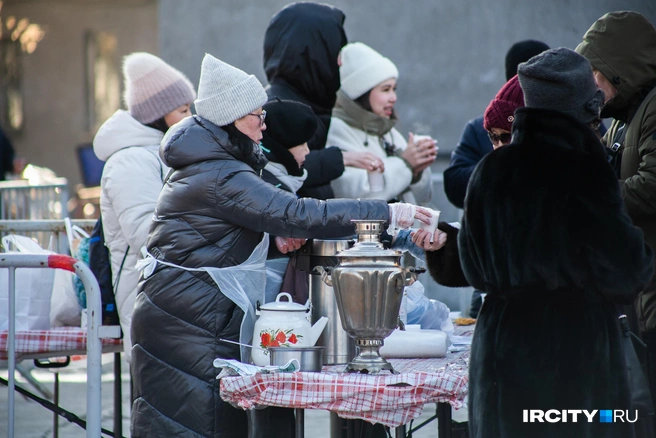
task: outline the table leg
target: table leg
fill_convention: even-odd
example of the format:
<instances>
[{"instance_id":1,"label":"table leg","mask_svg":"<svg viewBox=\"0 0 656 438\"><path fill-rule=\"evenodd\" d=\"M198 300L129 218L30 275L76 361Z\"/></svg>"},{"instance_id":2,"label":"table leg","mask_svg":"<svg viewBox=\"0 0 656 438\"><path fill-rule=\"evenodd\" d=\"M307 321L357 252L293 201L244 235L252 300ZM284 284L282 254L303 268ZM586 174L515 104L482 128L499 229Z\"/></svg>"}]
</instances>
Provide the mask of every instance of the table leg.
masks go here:
<instances>
[{"instance_id":1,"label":"table leg","mask_svg":"<svg viewBox=\"0 0 656 438\"><path fill-rule=\"evenodd\" d=\"M295 438L304 438L304 409L299 408L295 408Z\"/></svg>"},{"instance_id":2,"label":"table leg","mask_svg":"<svg viewBox=\"0 0 656 438\"><path fill-rule=\"evenodd\" d=\"M451 410L451 405L447 403L437 403L437 412L438 438L451 438L452 436L451 423L452 419Z\"/></svg>"},{"instance_id":3,"label":"table leg","mask_svg":"<svg viewBox=\"0 0 656 438\"><path fill-rule=\"evenodd\" d=\"M59 377L58 372L54 372L54 396L53 401L55 405L59 406ZM59 420L59 416L57 412L53 412L53 438L59 438L58 430Z\"/></svg>"},{"instance_id":4,"label":"table leg","mask_svg":"<svg viewBox=\"0 0 656 438\"><path fill-rule=\"evenodd\" d=\"M406 427L405 425L401 425L395 428L395 438L405 438L406 436Z\"/></svg>"}]
</instances>

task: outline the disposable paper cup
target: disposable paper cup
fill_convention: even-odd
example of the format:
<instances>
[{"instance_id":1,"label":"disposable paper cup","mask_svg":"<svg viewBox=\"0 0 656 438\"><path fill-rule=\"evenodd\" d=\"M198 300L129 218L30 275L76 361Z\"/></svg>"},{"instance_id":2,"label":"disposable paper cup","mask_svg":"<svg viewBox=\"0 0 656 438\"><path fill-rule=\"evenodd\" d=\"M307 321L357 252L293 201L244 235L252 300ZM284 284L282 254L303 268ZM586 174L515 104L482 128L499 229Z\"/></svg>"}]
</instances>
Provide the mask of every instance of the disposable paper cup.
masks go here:
<instances>
[{"instance_id":1,"label":"disposable paper cup","mask_svg":"<svg viewBox=\"0 0 656 438\"><path fill-rule=\"evenodd\" d=\"M431 139L433 138L429 135L414 135L414 143L416 144L422 140L427 139Z\"/></svg>"},{"instance_id":2,"label":"disposable paper cup","mask_svg":"<svg viewBox=\"0 0 656 438\"><path fill-rule=\"evenodd\" d=\"M430 224L426 224L422 222L419 222L420 225L420 229L424 230L431 233L431 244L432 242L432 237L436 230L439 221L440 211L436 210L428 209L431 213L431 217Z\"/></svg>"},{"instance_id":3,"label":"disposable paper cup","mask_svg":"<svg viewBox=\"0 0 656 438\"><path fill-rule=\"evenodd\" d=\"M368 171L368 178L370 186L370 190L373 192L381 192L384 188L384 177L382 172L378 171Z\"/></svg>"}]
</instances>

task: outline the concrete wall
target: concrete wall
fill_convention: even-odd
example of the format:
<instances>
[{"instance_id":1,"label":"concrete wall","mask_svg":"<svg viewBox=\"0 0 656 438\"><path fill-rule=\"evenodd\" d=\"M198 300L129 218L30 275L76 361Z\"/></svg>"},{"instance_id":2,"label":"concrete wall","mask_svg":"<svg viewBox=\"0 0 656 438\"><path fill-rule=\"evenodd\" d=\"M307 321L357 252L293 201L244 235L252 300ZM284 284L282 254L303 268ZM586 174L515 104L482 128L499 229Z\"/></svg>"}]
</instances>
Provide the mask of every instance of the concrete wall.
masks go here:
<instances>
[{"instance_id":1,"label":"concrete wall","mask_svg":"<svg viewBox=\"0 0 656 438\"><path fill-rule=\"evenodd\" d=\"M435 177L433 205L442 211L442 218L448 221L458 221L461 212L449 204L444 195L441 174L466 122L482 113L487 105L505 81L504 60L507 49L516 41L529 38L541 40L553 47L565 46L574 49L593 22L605 13L616 10L634 10L642 13L656 24L656 0L563 0L541 1L499 0L492 2L485 0L450 1L422 0L333 0L326 2L340 8L346 15L345 28L349 41L365 42L394 61L400 69L397 110L402 132L413 131L432 135L439 140L440 154L433 168ZM160 53L163 58L185 72L194 83L198 83L202 57L207 52L256 76L266 84L262 63L262 45L264 33L271 17L290 1L282 0L263 0L247 2L232 0L160 0L159 15L159 37ZM469 291L454 291L437 285L426 274L422 280L426 286L428 295L440 299L456 311L468 302Z\"/></svg>"},{"instance_id":2,"label":"concrete wall","mask_svg":"<svg viewBox=\"0 0 656 438\"><path fill-rule=\"evenodd\" d=\"M509 46L517 40L531 38L543 40L552 47L563 46L575 48L590 25L605 12L623 9L640 11L656 24L656 0L569 0L537 1L502 0L492 2L485 0L452 1L420 0L405 1L359 0L333 0L326 2L341 8L346 14L345 28L349 41L363 41L396 62L400 72L397 106L402 133L411 130L431 134L438 139L441 153L446 156L454 147L467 120L481 114L491 99L505 82L504 57ZM245 2L232 0L160 0L159 17L160 28L159 43L162 57L180 68L197 84L202 56L207 52L256 76L266 84L262 63L262 43L265 30L271 17L290 1L274 0Z\"/></svg>"},{"instance_id":3,"label":"concrete wall","mask_svg":"<svg viewBox=\"0 0 656 438\"><path fill-rule=\"evenodd\" d=\"M123 55L136 51L146 51L157 53L157 1L66 1L33 0L29 1L5 1L1 15L3 20L12 15L20 19L26 17L33 23L39 24L46 32L34 53L23 55L23 72L22 81L25 121L22 132L16 133L8 132L18 153L36 165L51 168L59 175L68 178L71 187L80 182L81 177L75 151L77 145L90 142L96 133L86 129L85 98L84 33L88 30L111 33L117 37L117 53L119 61Z\"/></svg>"}]
</instances>

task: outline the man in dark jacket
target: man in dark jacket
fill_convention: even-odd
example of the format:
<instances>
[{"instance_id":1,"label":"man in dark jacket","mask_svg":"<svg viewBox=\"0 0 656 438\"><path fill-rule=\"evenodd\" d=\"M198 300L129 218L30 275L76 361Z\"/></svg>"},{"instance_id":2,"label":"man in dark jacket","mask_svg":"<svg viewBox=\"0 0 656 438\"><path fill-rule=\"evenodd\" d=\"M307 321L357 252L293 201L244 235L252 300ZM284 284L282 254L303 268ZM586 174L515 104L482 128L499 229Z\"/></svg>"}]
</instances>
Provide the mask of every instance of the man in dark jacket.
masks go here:
<instances>
[{"instance_id":1,"label":"man in dark jacket","mask_svg":"<svg viewBox=\"0 0 656 438\"><path fill-rule=\"evenodd\" d=\"M483 125L483 115L469 121L465 127L458 143L451 157L450 165L444 172L444 190L449 201L458 208L463 208L466 190L469 179L475 167L484 156L493 150L488 134ZM524 40L514 43L507 52L505 58L505 73L507 81L517 74L517 66L521 63L542 52L549 49L548 45L540 41L532 40Z\"/></svg>"},{"instance_id":2,"label":"man in dark jacket","mask_svg":"<svg viewBox=\"0 0 656 438\"><path fill-rule=\"evenodd\" d=\"M480 117L470 120L467 124L455 149L452 154L449 167L444 172L444 189L448 200L458 208L463 208L466 190L471 175L478 162L486 155L493 150L493 146L489 138L488 133L484 127L484 118L482 114ZM540 41L532 40L524 40L514 43L507 52L505 58L505 72L507 81L517 74L517 65L542 52L549 49L548 45ZM476 318L482 303L481 292L476 290L472 295L470 309L470 316Z\"/></svg>"},{"instance_id":3,"label":"man in dark jacket","mask_svg":"<svg viewBox=\"0 0 656 438\"><path fill-rule=\"evenodd\" d=\"M302 197L314 197L320 199L327 199L335 197L329 183L344 172L345 158L339 148L326 148L326 140L332 111L340 85L338 58L340 50L347 42L343 24L345 16L341 10L325 4L302 2L292 4L279 11L271 20L264 37L264 67L269 84L266 91L270 99L277 98L302 102L310 106L317 117L318 127L315 136L308 143L310 150L304 165L308 173L307 178L298 193Z\"/></svg>"},{"instance_id":4,"label":"man in dark jacket","mask_svg":"<svg viewBox=\"0 0 656 438\"><path fill-rule=\"evenodd\" d=\"M652 276L654 257L640 230L632 224L621 199L620 190L606 154L591 126L598 123L604 94L596 87L589 62L568 48L549 50L520 65L518 74L527 107L516 110L511 143L486 155L472 175L455 252L452 229L444 228L448 236L445 247L426 256L432 276L441 284L460 286L454 269L443 269L450 261L440 260L440 255L456 255L467 283L488 293L480 313L471 350L469 400L470 434L471 438L559 437L596 438L636 437L631 423L602 423L597 416L591 421L530 422L524 420L524 410L582 410L617 409L628 410L634 420L624 352L625 339L618 325L617 306L632 302Z\"/></svg>"},{"instance_id":5,"label":"man in dark jacket","mask_svg":"<svg viewBox=\"0 0 656 438\"><path fill-rule=\"evenodd\" d=\"M622 197L634 224L643 230L647 244L656 249L656 28L640 13L623 11L606 14L596 21L586 33L576 51L584 56L592 65L597 83L604 92L606 101L602 110L602 117L611 117L615 120L602 140L608 148L609 156L619 178ZM635 302L640 332L648 346L648 366L652 395L656 393L656 283L653 279Z\"/></svg>"}]
</instances>

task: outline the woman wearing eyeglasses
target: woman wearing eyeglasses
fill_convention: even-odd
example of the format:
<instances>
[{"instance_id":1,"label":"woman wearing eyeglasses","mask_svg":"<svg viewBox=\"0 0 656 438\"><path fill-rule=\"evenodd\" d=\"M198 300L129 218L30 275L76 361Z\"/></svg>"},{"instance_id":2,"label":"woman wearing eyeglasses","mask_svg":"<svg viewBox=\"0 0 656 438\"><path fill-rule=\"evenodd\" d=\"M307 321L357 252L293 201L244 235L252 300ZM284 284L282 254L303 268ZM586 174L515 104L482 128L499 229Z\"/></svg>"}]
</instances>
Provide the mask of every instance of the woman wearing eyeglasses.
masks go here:
<instances>
[{"instance_id":1,"label":"woman wearing eyeglasses","mask_svg":"<svg viewBox=\"0 0 656 438\"><path fill-rule=\"evenodd\" d=\"M524 106L524 96L516 74L501 88L495 97L488 106L484 114L484 125L494 149L510 143L511 139L511 129L514 118L514 114L515 110Z\"/></svg>"},{"instance_id":2,"label":"woman wearing eyeglasses","mask_svg":"<svg viewBox=\"0 0 656 438\"><path fill-rule=\"evenodd\" d=\"M164 137L159 153L166 165L173 169L160 194L144 251L144 259L139 265L142 274L132 320L134 401L132 406L131 435L137 437L199 436L206 437L246 437L248 433L246 413L221 400L217 377L220 371L212 365L216 358L249 361L250 349L222 341L250 343L253 333L256 300L263 301L265 282L264 263L267 257L269 244L268 233L291 240L307 238L335 238L353 235L352 219L373 219L389 221L401 228L411 226L415 218L429 223L429 211L406 204L389 205L381 200L319 200L299 197L261 180L261 173L267 162L259 145L266 127L264 107L268 96L256 78L207 54L203 60L195 109L198 114L181 122Z\"/></svg>"},{"instance_id":3,"label":"woman wearing eyeglasses","mask_svg":"<svg viewBox=\"0 0 656 438\"><path fill-rule=\"evenodd\" d=\"M347 166L342 176L330 182L336 197L384 199L388 201L397 200L418 204L429 202L432 195L430 166L437 156L436 141L428 137L417 141L411 133L407 142L395 127L397 121L394 109L397 100L396 89L398 70L393 62L363 43L351 43L342 48L340 73L341 83L328 134L327 145L339 147L343 152L367 152L376 157L362 167Z\"/></svg>"}]
</instances>

